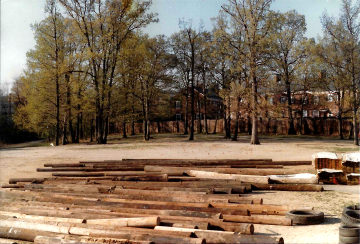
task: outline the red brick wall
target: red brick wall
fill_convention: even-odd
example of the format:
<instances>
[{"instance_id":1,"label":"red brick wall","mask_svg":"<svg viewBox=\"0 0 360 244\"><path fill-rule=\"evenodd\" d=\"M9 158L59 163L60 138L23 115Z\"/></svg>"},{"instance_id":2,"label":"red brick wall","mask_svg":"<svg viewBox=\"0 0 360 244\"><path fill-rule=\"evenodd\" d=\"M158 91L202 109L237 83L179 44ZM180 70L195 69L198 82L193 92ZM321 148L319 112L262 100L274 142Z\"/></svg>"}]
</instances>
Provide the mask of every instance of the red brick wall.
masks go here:
<instances>
[{"instance_id":1,"label":"red brick wall","mask_svg":"<svg viewBox=\"0 0 360 244\"><path fill-rule=\"evenodd\" d=\"M307 135L325 135L329 136L334 135L338 135L338 120L334 118L304 118L301 128L302 134ZM276 134L283 135L287 134L288 126L288 122L287 118L279 118L275 119L262 119L259 123L259 134ZM163 122L152 122L151 127L151 133L158 133L160 127L160 133L184 133L184 122L168 121ZM351 119L343 119L343 129L344 137L348 135L351 128ZM239 132L249 132L247 131L249 121L246 119L241 119L239 122ZM217 133L224 133L223 119L217 121L217 127L216 129ZM208 120L208 133L213 133L215 125L215 120ZM135 133L137 134L142 133L142 123L135 123ZM299 133L300 127L300 118L294 120L296 129ZM231 129L233 134L235 125L235 121L231 121ZM130 124L127 124L127 133L130 134L131 130ZM116 131L121 131L121 125L117 123L116 127L117 127ZM195 132L197 132L198 127L197 125L198 121L195 121ZM204 121L202 121L203 129L204 131Z\"/></svg>"}]
</instances>

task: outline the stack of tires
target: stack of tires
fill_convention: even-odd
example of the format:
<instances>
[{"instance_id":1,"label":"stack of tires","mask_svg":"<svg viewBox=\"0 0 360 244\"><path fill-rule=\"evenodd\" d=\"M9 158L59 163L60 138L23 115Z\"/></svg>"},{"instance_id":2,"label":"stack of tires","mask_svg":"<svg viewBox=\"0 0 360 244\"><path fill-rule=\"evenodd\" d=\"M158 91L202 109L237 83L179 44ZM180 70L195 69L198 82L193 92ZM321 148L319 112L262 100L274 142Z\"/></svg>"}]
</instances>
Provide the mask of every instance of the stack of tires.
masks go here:
<instances>
[{"instance_id":1,"label":"stack of tires","mask_svg":"<svg viewBox=\"0 0 360 244\"><path fill-rule=\"evenodd\" d=\"M341 219L341 225L339 228L339 243L360 243L360 205L352 205L354 206L349 206L344 208Z\"/></svg>"}]
</instances>

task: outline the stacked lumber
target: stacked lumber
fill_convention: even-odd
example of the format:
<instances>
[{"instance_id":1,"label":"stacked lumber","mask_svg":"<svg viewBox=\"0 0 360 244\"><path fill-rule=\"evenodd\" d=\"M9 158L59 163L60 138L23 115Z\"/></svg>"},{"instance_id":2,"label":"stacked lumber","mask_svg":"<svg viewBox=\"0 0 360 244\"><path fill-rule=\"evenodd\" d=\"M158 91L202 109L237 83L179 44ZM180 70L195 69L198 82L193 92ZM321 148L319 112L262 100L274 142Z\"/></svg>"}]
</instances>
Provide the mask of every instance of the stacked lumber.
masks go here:
<instances>
[{"instance_id":1,"label":"stacked lumber","mask_svg":"<svg viewBox=\"0 0 360 244\"><path fill-rule=\"evenodd\" d=\"M0 191L0 238L6 238L41 243L214 243L283 243L282 237L272 237L258 233L254 234L254 224L279 225L288 226L292 225L291 219L286 218L285 214L294 208L284 205L264 204L262 199L251 195L252 190L323 191L321 186L304 182L272 184L270 175L287 175L290 171L282 166L310 164L307 162L294 161L274 162L268 159L244 160L172 160L168 159L144 160L127 159L110 161L85 161L77 163L47 164L36 171L49 172L49 178L14 178L9 180L9 184L3 185Z\"/></svg>"},{"instance_id":2,"label":"stacked lumber","mask_svg":"<svg viewBox=\"0 0 360 244\"><path fill-rule=\"evenodd\" d=\"M328 184L341 184L356 185L360 183L360 174L359 170L360 160L360 153L345 154L342 159L339 159L335 153L325 152L314 154L314 160L313 162L318 173L319 181Z\"/></svg>"}]
</instances>

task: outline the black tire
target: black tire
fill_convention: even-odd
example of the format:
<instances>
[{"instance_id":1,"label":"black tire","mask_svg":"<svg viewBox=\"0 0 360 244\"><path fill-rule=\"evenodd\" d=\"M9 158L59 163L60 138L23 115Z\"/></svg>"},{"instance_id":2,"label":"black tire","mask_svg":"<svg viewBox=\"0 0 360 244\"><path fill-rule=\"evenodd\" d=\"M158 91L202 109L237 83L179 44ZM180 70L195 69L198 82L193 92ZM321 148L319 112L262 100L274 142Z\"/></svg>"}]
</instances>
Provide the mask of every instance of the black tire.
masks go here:
<instances>
[{"instance_id":1,"label":"black tire","mask_svg":"<svg viewBox=\"0 0 360 244\"><path fill-rule=\"evenodd\" d=\"M347 243L345 244L352 243L356 243L358 244L360 240L360 238L358 237L353 237L339 236L339 243Z\"/></svg>"},{"instance_id":2,"label":"black tire","mask_svg":"<svg viewBox=\"0 0 360 244\"><path fill-rule=\"evenodd\" d=\"M319 211L311 210L293 210L286 213L286 217L292 219L293 223L293 224L306 225L310 225L319 224L323 222L324 222L324 213Z\"/></svg>"},{"instance_id":3,"label":"black tire","mask_svg":"<svg viewBox=\"0 0 360 244\"><path fill-rule=\"evenodd\" d=\"M339 228L339 236L348 237L359 237L360 235L360 227L350 227L345 225L341 225Z\"/></svg>"},{"instance_id":4,"label":"black tire","mask_svg":"<svg viewBox=\"0 0 360 244\"><path fill-rule=\"evenodd\" d=\"M350 205L352 206L348 206L344 208L344 211L349 210L360 210L360 205Z\"/></svg>"},{"instance_id":5,"label":"black tire","mask_svg":"<svg viewBox=\"0 0 360 244\"><path fill-rule=\"evenodd\" d=\"M351 227L360 227L360 210L344 210L342 214L341 220L343 225L345 225Z\"/></svg>"}]
</instances>

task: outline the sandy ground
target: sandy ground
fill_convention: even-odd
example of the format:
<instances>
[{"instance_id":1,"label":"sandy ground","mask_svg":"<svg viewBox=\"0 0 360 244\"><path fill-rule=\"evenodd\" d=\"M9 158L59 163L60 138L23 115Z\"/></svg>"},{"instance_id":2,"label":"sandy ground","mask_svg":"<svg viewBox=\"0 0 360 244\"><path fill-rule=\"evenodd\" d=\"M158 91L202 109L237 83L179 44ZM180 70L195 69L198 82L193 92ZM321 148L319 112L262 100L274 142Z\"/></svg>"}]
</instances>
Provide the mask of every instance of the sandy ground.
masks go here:
<instances>
[{"instance_id":1,"label":"sandy ground","mask_svg":"<svg viewBox=\"0 0 360 244\"><path fill-rule=\"evenodd\" d=\"M115 136L105 145L84 144L52 147L45 143L33 144L29 147L25 144L8 148L0 149L0 184L7 183L9 178L30 177L48 177L50 173L37 173L35 169L43 166L44 163L75 163L81 160L112 160L126 158L153 158L196 159L231 159L270 158L274 160L312 160L312 154L322 151L329 151L336 152L339 156L343 153L359 151L359 147L353 146L351 141L327 140L312 138L296 138L278 137L274 138L268 137L261 138L261 145L249 145L249 136L241 136L238 142L221 139L220 135L198 136L191 143L186 137L178 135L154 135L154 139L148 142L143 142L140 136L124 139ZM270 191L254 192L252 196L264 198L264 204L284 204L297 207L312 207L325 213L326 219L323 224L314 226L293 226L289 227L265 225L255 225L255 232L272 236L282 236L286 243L338 243L338 228L341 222L339 218L344 206L359 203L359 186L345 186L337 189L320 193L310 192L280 192ZM315 173L313 166L294 166L298 172L304 172Z\"/></svg>"}]
</instances>

